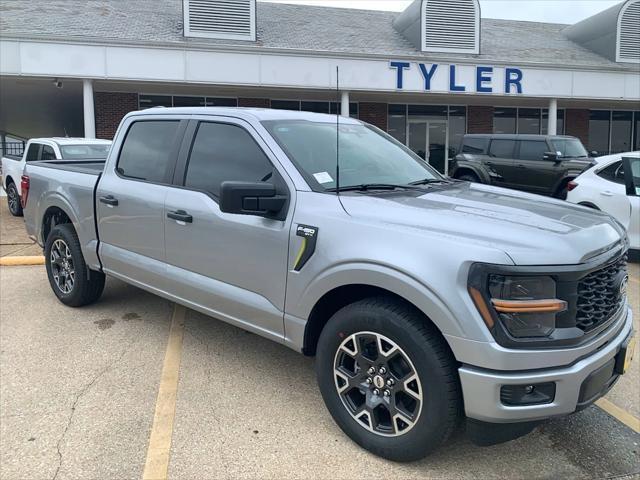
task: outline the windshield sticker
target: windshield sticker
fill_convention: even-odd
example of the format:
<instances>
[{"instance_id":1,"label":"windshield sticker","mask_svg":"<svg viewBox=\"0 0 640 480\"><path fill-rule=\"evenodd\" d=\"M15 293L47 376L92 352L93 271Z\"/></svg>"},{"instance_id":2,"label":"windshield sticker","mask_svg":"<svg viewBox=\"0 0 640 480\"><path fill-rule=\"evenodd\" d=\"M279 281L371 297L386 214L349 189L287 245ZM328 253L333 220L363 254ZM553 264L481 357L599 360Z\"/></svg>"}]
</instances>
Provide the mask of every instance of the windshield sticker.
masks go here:
<instances>
[{"instance_id":1,"label":"windshield sticker","mask_svg":"<svg viewBox=\"0 0 640 480\"><path fill-rule=\"evenodd\" d=\"M321 184L323 184L330 183L334 181L333 179L328 172L320 172L318 173L313 174L313 175L316 180L317 181Z\"/></svg>"}]
</instances>

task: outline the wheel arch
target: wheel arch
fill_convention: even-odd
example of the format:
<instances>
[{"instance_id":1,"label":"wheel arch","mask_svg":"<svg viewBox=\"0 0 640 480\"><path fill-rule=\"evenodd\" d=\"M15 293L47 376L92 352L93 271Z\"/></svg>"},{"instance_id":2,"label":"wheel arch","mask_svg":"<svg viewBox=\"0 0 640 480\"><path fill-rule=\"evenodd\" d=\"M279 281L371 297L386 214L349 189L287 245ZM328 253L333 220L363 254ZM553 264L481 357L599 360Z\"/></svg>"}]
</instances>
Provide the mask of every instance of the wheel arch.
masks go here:
<instances>
[{"instance_id":1,"label":"wheel arch","mask_svg":"<svg viewBox=\"0 0 640 480\"><path fill-rule=\"evenodd\" d=\"M479 181L484 183L488 183L488 177L482 169L475 166L470 165L466 163L459 165L452 174L452 178L458 178L462 175L467 174L471 174L477 177Z\"/></svg>"},{"instance_id":2,"label":"wheel arch","mask_svg":"<svg viewBox=\"0 0 640 480\"><path fill-rule=\"evenodd\" d=\"M46 243L48 236L55 226L62 224L70 224L76 230L73 219L68 213L70 210L60 206L57 204L49 206L42 215L42 219L40 227L40 235L43 245Z\"/></svg>"},{"instance_id":3,"label":"wheel arch","mask_svg":"<svg viewBox=\"0 0 640 480\"><path fill-rule=\"evenodd\" d=\"M322 290L321 294L316 295L308 291L303 297L316 299L309 308L309 314L301 316L306 319L302 341L302 352L309 357L315 355L318 339L324 327L330 318L339 310L345 306L363 299L378 296L385 296L404 303L420 314L425 322L431 323L443 336L448 345L445 334L461 335L462 333L454 317L445 305L426 288L414 285L415 281L400 278L379 272L363 271L361 275L350 273L353 282L340 282Z\"/></svg>"}]
</instances>

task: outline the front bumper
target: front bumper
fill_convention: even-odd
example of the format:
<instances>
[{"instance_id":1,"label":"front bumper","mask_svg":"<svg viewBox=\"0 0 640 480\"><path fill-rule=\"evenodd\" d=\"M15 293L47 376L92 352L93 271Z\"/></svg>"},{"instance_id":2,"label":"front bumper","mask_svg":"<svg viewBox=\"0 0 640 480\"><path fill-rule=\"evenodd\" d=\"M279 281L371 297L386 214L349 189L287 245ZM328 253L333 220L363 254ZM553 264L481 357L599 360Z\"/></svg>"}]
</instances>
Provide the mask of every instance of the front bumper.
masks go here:
<instances>
[{"instance_id":1,"label":"front bumper","mask_svg":"<svg viewBox=\"0 0 640 480\"><path fill-rule=\"evenodd\" d=\"M554 416L570 414L591 403L605 393L615 382L616 378L610 378L594 396L592 391L587 399L584 392L594 388L588 382L599 372L606 370L631 335L633 318L629 307L624 325L615 336L592 354L581 359L569 366L555 369L541 369L532 371L508 372L487 370L466 365L458 369L463 393L465 409L467 417L485 422L498 423L510 423L540 420ZM554 400L544 404L520 406L506 406L501 401L501 388L505 385L519 385L540 384L554 381L556 387ZM543 350L530 355L546 355Z\"/></svg>"}]
</instances>

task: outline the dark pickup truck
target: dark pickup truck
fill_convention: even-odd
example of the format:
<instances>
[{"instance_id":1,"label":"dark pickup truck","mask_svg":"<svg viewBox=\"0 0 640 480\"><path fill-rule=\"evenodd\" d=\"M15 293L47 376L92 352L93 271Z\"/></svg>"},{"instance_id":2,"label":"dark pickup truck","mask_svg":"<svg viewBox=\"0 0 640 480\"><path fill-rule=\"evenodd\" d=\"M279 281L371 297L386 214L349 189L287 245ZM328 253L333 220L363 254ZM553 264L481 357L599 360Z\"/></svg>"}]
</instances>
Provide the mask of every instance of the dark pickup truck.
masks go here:
<instances>
[{"instance_id":1,"label":"dark pickup truck","mask_svg":"<svg viewBox=\"0 0 640 480\"><path fill-rule=\"evenodd\" d=\"M523 135L487 134L483 135L464 135L459 154L455 157L450 170L452 177L468 181L483 183L553 196L564 199L566 196L568 183L593 164L586 150L578 138L566 136Z\"/></svg>"}]
</instances>

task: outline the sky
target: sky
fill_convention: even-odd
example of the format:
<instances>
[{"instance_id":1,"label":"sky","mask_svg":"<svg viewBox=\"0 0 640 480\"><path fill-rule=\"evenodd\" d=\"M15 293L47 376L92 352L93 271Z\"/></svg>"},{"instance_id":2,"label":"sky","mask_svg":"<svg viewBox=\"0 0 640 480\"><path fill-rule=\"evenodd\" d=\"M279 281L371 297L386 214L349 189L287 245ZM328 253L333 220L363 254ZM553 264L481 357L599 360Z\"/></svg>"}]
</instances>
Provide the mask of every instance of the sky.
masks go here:
<instances>
[{"instance_id":1,"label":"sky","mask_svg":"<svg viewBox=\"0 0 640 480\"><path fill-rule=\"evenodd\" d=\"M480 0L483 18L495 18L569 24L575 23L621 2L620 0ZM403 11L412 0L260 0L281 3L291 3L337 7L395 11Z\"/></svg>"}]
</instances>

